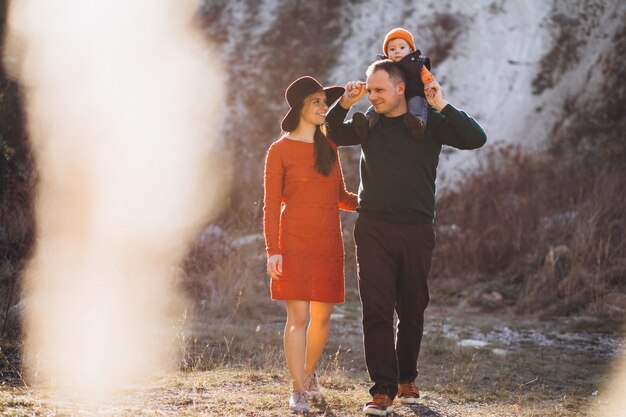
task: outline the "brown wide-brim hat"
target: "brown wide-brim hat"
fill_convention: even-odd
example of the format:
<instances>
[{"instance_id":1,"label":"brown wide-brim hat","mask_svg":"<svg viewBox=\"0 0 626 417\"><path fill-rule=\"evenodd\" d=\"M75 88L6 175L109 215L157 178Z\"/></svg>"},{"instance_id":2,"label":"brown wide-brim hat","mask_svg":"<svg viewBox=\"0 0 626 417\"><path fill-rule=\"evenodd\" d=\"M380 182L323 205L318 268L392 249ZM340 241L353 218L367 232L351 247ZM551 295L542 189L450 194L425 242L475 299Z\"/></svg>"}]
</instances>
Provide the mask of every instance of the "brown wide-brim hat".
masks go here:
<instances>
[{"instance_id":1,"label":"brown wide-brim hat","mask_svg":"<svg viewBox=\"0 0 626 417\"><path fill-rule=\"evenodd\" d=\"M345 88L337 86L323 87L315 78L308 76L303 76L292 82L286 90L285 94L285 98L290 108L281 123L281 129L286 132L291 132L297 127L299 120L299 113L293 109L308 96L318 91L325 91L328 106L330 106L344 94Z\"/></svg>"}]
</instances>

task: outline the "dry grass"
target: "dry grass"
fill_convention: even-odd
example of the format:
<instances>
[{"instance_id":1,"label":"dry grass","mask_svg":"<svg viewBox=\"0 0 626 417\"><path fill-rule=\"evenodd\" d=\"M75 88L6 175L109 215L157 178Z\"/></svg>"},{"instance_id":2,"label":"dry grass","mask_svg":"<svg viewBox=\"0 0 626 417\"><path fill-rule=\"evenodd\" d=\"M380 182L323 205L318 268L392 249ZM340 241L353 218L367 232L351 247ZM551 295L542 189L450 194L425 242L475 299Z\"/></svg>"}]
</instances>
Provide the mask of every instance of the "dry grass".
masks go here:
<instances>
[{"instance_id":1,"label":"dry grass","mask_svg":"<svg viewBox=\"0 0 626 417\"><path fill-rule=\"evenodd\" d=\"M230 320L196 322L191 338L180 338L181 370L152 381L147 388L124 390L117 399L92 410L78 400L59 402L48 393L25 386L22 379L6 379L0 389L0 414L8 416L68 416L72 415L127 416L177 415L184 416L287 416L286 404L289 393L290 380L285 368L281 346L282 314L262 322L234 323ZM610 360L565 347L539 348L532 345L512 347L506 356L494 354L490 349L471 349L459 347L455 341L446 337L435 329L425 337L420 364L421 405L411 407L396 405L395 417L420 416L438 417L451 416L559 416L586 415L586 410L596 402L592 392L599 390ZM337 309L340 316L333 320L332 333L319 369L320 381L325 393L324 401L314 404L311 416L356 416L368 397L369 381L364 367L357 303L349 303ZM466 321L483 322L487 328L495 320L472 311L454 311L435 308L429 314L430 321L455 322L461 326ZM538 326L537 322L529 321L526 326ZM506 317L514 323L516 318Z\"/></svg>"}]
</instances>

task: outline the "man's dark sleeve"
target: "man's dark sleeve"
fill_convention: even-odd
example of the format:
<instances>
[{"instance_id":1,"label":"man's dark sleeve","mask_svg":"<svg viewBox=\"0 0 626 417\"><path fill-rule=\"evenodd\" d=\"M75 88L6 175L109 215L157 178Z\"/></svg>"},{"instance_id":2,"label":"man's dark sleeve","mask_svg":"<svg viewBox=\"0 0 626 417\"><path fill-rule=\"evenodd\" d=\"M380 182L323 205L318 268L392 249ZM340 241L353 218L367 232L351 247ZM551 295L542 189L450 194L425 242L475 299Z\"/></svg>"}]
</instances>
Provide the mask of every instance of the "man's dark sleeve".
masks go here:
<instances>
[{"instance_id":1,"label":"man's dark sleeve","mask_svg":"<svg viewBox=\"0 0 626 417\"><path fill-rule=\"evenodd\" d=\"M481 147L486 143L487 137L485 131L476 120L463 111L457 109L449 103L443 108L440 115L444 116L438 125L436 135L438 141L442 144L450 146L459 149L476 149Z\"/></svg>"},{"instance_id":2,"label":"man's dark sleeve","mask_svg":"<svg viewBox=\"0 0 626 417\"><path fill-rule=\"evenodd\" d=\"M361 141L352 125L352 121L344 122L346 116L348 111L339 105L337 101L331 108L327 114L326 119L328 130L328 137L332 140L339 146L346 146L359 145Z\"/></svg>"}]
</instances>

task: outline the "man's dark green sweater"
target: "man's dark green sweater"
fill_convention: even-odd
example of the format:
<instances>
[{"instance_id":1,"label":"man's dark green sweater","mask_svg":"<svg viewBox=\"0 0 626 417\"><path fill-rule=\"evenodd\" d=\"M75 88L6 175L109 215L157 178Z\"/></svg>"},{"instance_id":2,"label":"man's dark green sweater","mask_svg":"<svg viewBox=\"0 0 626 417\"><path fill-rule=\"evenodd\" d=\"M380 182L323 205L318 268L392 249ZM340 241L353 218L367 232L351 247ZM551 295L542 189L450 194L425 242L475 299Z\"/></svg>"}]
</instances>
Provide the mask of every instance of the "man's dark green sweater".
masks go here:
<instances>
[{"instance_id":1,"label":"man's dark green sweater","mask_svg":"<svg viewBox=\"0 0 626 417\"><path fill-rule=\"evenodd\" d=\"M365 140L361 141L351 125L352 121L343 122L348 112L337 103L329 112L326 119L329 129L329 137L339 146L361 145L360 179L358 212L362 215L370 215L392 223L413 224L433 224L435 216L435 188L436 172L442 145L447 145L459 149L475 149L481 147L486 141L486 134L482 127L470 116L449 104L439 112L429 108L428 118L424 138L420 140L413 139L409 131L404 125L402 117L389 117L381 116Z\"/></svg>"}]
</instances>

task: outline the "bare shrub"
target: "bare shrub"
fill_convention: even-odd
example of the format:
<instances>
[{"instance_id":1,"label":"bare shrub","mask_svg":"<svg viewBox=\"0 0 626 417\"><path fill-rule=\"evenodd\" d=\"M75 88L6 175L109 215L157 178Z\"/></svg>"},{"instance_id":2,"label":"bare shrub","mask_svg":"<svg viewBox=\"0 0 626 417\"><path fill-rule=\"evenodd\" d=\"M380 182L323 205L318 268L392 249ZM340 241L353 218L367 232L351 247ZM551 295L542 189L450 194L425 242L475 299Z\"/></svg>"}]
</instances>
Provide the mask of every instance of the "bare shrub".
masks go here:
<instances>
[{"instance_id":1,"label":"bare shrub","mask_svg":"<svg viewBox=\"0 0 626 417\"><path fill-rule=\"evenodd\" d=\"M269 278L265 269L264 241L261 234L252 234L235 237L233 232L227 232L213 226L206 229L204 233L194 242L181 271L180 286L191 301L197 314L218 318L234 319L238 317L249 319L261 317L270 310L274 310L279 307L270 301Z\"/></svg>"},{"instance_id":2,"label":"bare shrub","mask_svg":"<svg viewBox=\"0 0 626 417\"><path fill-rule=\"evenodd\" d=\"M438 202L438 245L435 251L435 277L464 277L469 283L477 276L489 279L502 280L520 287L513 301L521 312L541 310L556 314L565 314L583 310L612 292L624 291L624 285L618 278L626 275L626 243L624 239L624 217L626 202L618 197L624 195L625 173L607 169L586 170L558 163L553 159L525 155L518 149L507 149L493 153L481 170L470 176L460 190L443 196ZM597 306L594 313L599 314Z\"/></svg>"},{"instance_id":3,"label":"bare shrub","mask_svg":"<svg viewBox=\"0 0 626 417\"><path fill-rule=\"evenodd\" d=\"M537 207L527 194L530 190L537 187L533 183L534 169L550 170L550 165L546 161L526 156L517 147L507 147L491 152L482 166L475 172L468 176L462 187L441 197L438 202L437 213L438 247L434 256L447 259L440 273L447 276L455 275L465 271L477 271L492 273L505 269L531 244L532 236L527 232L537 227L539 219L536 215Z\"/></svg>"}]
</instances>

